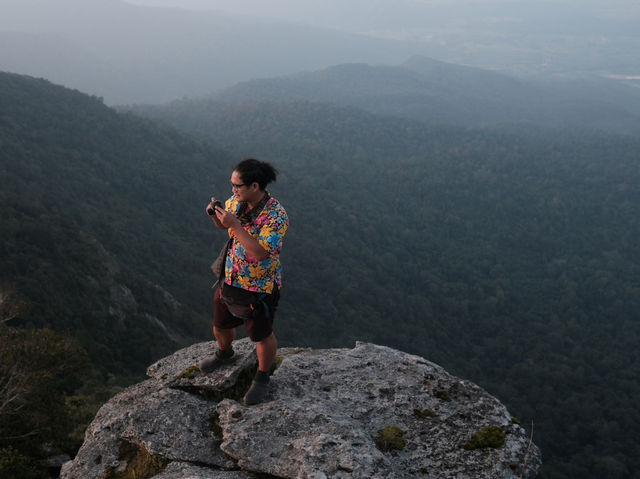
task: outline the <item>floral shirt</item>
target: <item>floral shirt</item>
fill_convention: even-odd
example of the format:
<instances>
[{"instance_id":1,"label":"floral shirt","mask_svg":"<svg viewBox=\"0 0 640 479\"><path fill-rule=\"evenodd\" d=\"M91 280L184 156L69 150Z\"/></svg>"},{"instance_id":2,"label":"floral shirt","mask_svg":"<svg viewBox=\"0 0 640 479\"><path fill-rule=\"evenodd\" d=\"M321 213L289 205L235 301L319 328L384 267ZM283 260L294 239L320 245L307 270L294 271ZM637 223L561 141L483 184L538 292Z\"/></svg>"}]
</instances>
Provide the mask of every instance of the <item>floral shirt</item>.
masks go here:
<instances>
[{"instance_id":1,"label":"floral shirt","mask_svg":"<svg viewBox=\"0 0 640 479\"><path fill-rule=\"evenodd\" d=\"M282 245L282 240L289 226L288 216L281 204L275 198L269 198L263 209L252 223L243 225L244 229L252 236L257 239L259 243L268 253L267 259L259 261L248 252L240 242L234 239L228 251L225 266L225 283L250 291L272 293L275 284L281 289L281 266L279 256ZM225 209L238 215L242 204L233 196L225 202ZM229 235L233 238L233 233L229 229Z\"/></svg>"}]
</instances>

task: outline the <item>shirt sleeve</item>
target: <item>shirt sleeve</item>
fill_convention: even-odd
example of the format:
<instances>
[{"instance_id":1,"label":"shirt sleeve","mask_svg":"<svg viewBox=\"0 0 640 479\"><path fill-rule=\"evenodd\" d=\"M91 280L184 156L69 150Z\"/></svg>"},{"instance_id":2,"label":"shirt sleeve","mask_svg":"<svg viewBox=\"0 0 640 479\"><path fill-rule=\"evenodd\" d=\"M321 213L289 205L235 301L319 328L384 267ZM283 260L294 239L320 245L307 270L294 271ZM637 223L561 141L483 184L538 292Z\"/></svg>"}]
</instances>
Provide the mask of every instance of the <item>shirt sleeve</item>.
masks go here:
<instances>
[{"instance_id":1,"label":"shirt sleeve","mask_svg":"<svg viewBox=\"0 0 640 479\"><path fill-rule=\"evenodd\" d=\"M284 210L281 206L280 208L269 211L267 220L261 228L257 239L260 245L271 255L275 255L279 254L282 244L282 240L285 235L289 225L288 218Z\"/></svg>"}]
</instances>

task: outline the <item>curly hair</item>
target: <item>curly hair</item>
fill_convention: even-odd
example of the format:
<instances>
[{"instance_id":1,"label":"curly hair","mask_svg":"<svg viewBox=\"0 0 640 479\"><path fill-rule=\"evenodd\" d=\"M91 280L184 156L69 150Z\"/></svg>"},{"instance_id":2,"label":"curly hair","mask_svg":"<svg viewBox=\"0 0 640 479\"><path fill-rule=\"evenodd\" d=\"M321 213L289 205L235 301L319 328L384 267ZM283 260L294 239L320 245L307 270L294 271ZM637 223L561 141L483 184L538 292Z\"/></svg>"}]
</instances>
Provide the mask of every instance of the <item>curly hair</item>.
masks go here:
<instances>
[{"instance_id":1,"label":"curly hair","mask_svg":"<svg viewBox=\"0 0 640 479\"><path fill-rule=\"evenodd\" d=\"M272 164L252 158L245 158L234 167L234 171L238 172L240 175L244 184L250 185L255 182L257 182L261 190L264 190L269 183L275 182L278 172Z\"/></svg>"}]
</instances>

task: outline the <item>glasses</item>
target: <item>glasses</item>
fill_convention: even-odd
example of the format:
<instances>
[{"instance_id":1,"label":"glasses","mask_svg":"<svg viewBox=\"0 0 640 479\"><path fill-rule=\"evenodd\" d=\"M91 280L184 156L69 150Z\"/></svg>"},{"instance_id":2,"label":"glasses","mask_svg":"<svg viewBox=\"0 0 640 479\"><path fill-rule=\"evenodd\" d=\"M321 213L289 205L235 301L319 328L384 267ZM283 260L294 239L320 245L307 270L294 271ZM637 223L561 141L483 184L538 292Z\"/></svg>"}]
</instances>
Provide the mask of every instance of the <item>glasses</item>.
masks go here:
<instances>
[{"instance_id":1,"label":"glasses","mask_svg":"<svg viewBox=\"0 0 640 479\"><path fill-rule=\"evenodd\" d=\"M231 183L232 190L235 191L240 189L242 187L247 185L245 184L235 184Z\"/></svg>"}]
</instances>

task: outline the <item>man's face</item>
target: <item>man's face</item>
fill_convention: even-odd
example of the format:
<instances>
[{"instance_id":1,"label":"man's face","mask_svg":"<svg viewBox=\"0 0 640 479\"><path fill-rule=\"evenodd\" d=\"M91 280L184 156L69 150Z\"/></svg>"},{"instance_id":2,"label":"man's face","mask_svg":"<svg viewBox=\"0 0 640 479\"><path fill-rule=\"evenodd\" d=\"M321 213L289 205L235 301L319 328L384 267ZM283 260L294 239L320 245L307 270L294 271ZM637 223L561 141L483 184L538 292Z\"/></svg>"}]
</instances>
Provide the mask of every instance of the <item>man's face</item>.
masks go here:
<instances>
[{"instance_id":1,"label":"man's face","mask_svg":"<svg viewBox=\"0 0 640 479\"><path fill-rule=\"evenodd\" d=\"M250 201L253 195L251 185L244 184L241 175L237 171L233 171L230 182L231 180L232 191L236 197L238 201Z\"/></svg>"}]
</instances>

